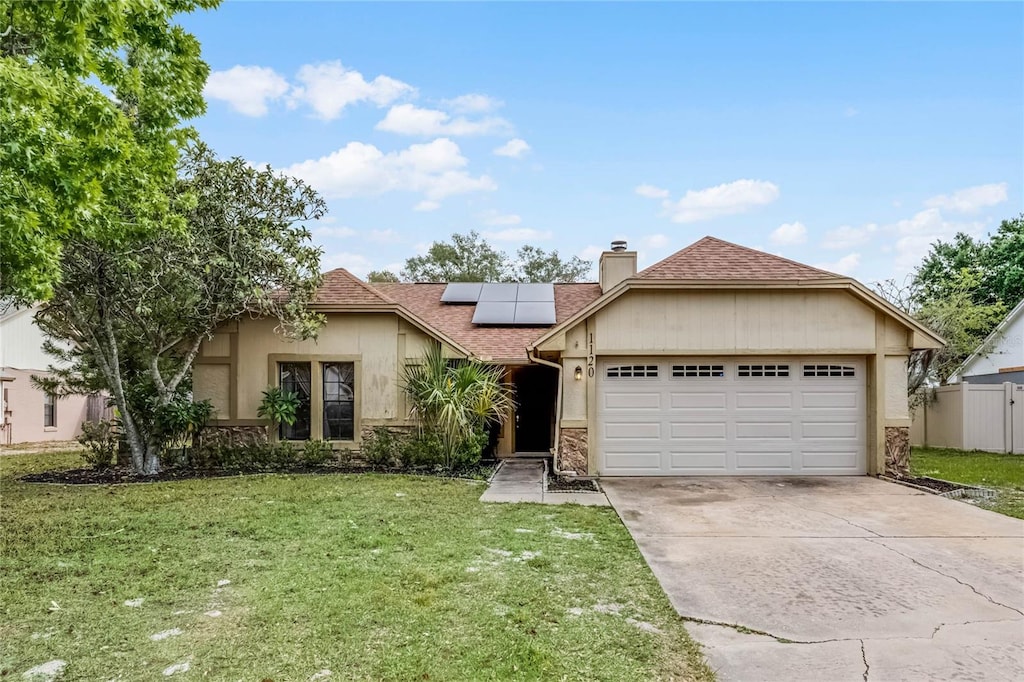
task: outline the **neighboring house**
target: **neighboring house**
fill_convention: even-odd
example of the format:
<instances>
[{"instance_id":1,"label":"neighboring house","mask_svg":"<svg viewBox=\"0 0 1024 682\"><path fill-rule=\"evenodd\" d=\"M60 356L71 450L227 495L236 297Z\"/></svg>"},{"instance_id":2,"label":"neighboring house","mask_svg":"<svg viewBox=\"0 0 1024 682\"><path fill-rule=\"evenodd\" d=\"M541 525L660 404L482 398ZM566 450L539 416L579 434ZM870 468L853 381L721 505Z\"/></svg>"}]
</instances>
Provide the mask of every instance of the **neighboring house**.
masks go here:
<instances>
[{"instance_id":1,"label":"neighboring house","mask_svg":"<svg viewBox=\"0 0 1024 682\"><path fill-rule=\"evenodd\" d=\"M905 361L912 350L939 347L943 340L855 280L707 236L638 274L635 253L618 244L600 256L599 283L542 285L366 284L341 268L327 273L313 305L327 320L317 340L292 342L274 333L275 319L239 320L223 327L203 347L193 376L196 399L210 398L218 412L214 427L235 431L263 428L256 413L266 386L283 385L305 397L299 424L274 436L297 439L326 437L341 447L358 448L365 433L375 425L407 426L408 410L400 383L401 367L417 361L431 344L438 344L453 358L470 356L502 366L519 405L498 437L498 455L554 453L556 467L585 475L785 475L882 473L888 460L906 456L910 443Z\"/></svg>"},{"instance_id":2,"label":"neighboring house","mask_svg":"<svg viewBox=\"0 0 1024 682\"><path fill-rule=\"evenodd\" d=\"M994 384L1007 382L1024 383L1024 299L1010 312L993 331L950 377L948 383L957 383L962 380L971 383Z\"/></svg>"},{"instance_id":3,"label":"neighboring house","mask_svg":"<svg viewBox=\"0 0 1024 682\"><path fill-rule=\"evenodd\" d=\"M47 376L47 368L55 361L42 350L44 336L34 322L34 315L38 307L9 310L0 317L0 422L0 444L69 440L80 434L82 422L87 418L90 399L84 396L72 396L58 399L33 386L31 379L32 375Z\"/></svg>"}]
</instances>

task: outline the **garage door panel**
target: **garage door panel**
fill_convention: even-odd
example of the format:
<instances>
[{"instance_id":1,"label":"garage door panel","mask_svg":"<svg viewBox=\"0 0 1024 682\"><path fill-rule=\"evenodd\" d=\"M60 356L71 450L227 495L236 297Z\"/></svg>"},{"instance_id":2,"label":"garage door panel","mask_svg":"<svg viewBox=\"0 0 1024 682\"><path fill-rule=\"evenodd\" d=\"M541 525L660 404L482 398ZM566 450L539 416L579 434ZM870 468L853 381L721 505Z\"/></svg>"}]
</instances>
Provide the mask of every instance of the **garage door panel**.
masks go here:
<instances>
[{"instance_id":1,"label":"garage door panel","mask_svg":"<svg viewBox=\"0 0 1024 682\"><path fill-rule=\"evenodd\" d=\"M600 472L605 475L729 475L859 474L866 472L866 392L862 360L825 358L792 359L630 358L602 364L598 376L598 440ZM609 364L645 366L645 376L608 378L605 372ZM716 376L687 376L688 366L715 365ZM771 376L765 367L789 365L788 377ZM825 368L805 373L804 366ZM839 366L845 375L836 373L832 366Z\"/></svg>"},{"instance_id":2,"label":"garage door panel","mask_svg":"<svg viewBox=\"0 0 1024 682\"><path fill-rule=\"evenodd\" d=\"M604 409L609 410L660 410L662 406L662 394L657 392L628 392L612 391L606 393L604 397Z\"/></svg>"},{"instance_id":3,"label":"garage door panel","mask_svg":"<svg viewBox=\"0 0 1024 682\"><path fill-rule=\"evenodd\" d=\"M673 472L685 474L694 470L699 470L703 472L714 471L725 473L727 469L727 453L723 452L681 452L671 451L669 455L669 464Z\"/></svg>"},{"instance_id":4,"label":"garage door panel","mask_svg":"<svg viewBox=\"0 0 1024 682\"><path fill-rule=\"evenodd\" d=\"M827 452L823 451L813 451L805 449L802 453L802 468L804 472L812 471L816 469L839 470L847 470L858 472L860 461L860 452L855 449L848 449L844 451Z\"/></svg>"},{"instance_id":5,"label":"garage door panel","mask_svg":"<svg viewBox=\"0 0 1024 682\"><path fill-rule=\"evenodd\" d=\"M736 470L746 470L779 471L792 472L794 465L794 452L790 449L785 450L773 451L762 449L754 450L736 450Z\"/></svg>"},{"instance_id":6,"label":"garage door panel","mask_svg":"<svg viewBox=\"0 0 1024 682\"><path fill-rule=\"evenodd\" d=\"M807 410L834 409L838 408L853 409L858 406L858 392L851 387L851 390L843 391L829 391L811 390L802 392L802 409Z\"/></svg>"},{"instance_id":7,"label":"garage door panel","mask_svg":"<svg viewBox=\"0 0 1024 682\"><path fill-rule=\"evenodd\" d=\"M673 441L682 440L692 440L696 439L705 440L716 440L725 441L727 438L727 424L724 422L672 422L670 425L670 436Z\"/></svg>"},{"instance_id":8,"label":"garage door panel","mask_svg":"<svg viewBox=\"0 0 1024 682\"><path fill-rule=\"evenodd\" d=\"M689 392L671 392L669 395L669 406L673 409L700 410L725 410L727 406L727 397L726 392L687 393Z\"/></svg>"},{"instance_id":9,"label":"garage door panel","mask_svg":"<svg viewBox=\"0 0 1024 682\"><path fill-rule=\"evenodd\" d=\"M745 421L741 422L737 421L735 434L738 440L761 439L771 439L792 440L794 435L794 430L792 422L788 421L784 422L749 422Z\"/></svg>"},{"instance_id":10,"label":"garage door panel","mask_svg":"<svg viewBox=\"0 0 1024 682\"><path fill-rule=\"evenodd\" d=\"M744 389L736 392L736 401L735 405L737 410L753 410L776 409L786 410L793 408L793 396L791 392L753 392Z\"/></svg>"},{"instance_id":11,"label":"garage door panel","mask_svg":"<svg viewBox=\"0 0 1024 682\"><path fill-rule=\"evenodd\" d=\"M604 435L606 440L655 440L660 441L662 436L661 422L641 422L631 421L629 422L605 422L604 427Z\"/></svg>"},{"instance_id":12,"label":"garage door panel","mask_svg":"<svg viewBox=\"0 0 1024 682\"><path fill-rule=\"evenodd\" d=\"M821 422L813 422L804 420L802 424L802 440L805 441L812 439L831 440L840 440L857 439L859 436L859 425L854 422L837 422L833 421Z\"/></svg>"},{"instance_id":13,"label":"garage door panel","mask_svg":"<svg viewBox=\"0 0 1024 682\"><path fill-rule=\"evenodd\" d=\"M608 470L648 471L652 476L662 469L661 455L660 451L609 451L605 453L605 460Z\"/></svg>"}]
</instances>

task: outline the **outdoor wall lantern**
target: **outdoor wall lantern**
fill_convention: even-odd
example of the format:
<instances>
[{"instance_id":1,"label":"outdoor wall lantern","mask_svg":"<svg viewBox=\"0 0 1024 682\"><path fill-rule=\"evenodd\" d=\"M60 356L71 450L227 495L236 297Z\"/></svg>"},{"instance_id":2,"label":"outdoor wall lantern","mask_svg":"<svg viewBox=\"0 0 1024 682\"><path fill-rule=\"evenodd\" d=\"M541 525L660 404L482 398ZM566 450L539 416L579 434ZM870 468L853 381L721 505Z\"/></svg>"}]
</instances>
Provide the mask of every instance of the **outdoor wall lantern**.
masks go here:
<instances>
[{"instance_id":1,"label":"outdoor wall lantern","mask_svg":"<svg viewBox=\"0 0 1024 682\"><path fill-rule=\"evenodd\" d=\"M576 365L574 373L574 379L579 382L583 376L582 366Z\"/></svg>"}]
</instances>

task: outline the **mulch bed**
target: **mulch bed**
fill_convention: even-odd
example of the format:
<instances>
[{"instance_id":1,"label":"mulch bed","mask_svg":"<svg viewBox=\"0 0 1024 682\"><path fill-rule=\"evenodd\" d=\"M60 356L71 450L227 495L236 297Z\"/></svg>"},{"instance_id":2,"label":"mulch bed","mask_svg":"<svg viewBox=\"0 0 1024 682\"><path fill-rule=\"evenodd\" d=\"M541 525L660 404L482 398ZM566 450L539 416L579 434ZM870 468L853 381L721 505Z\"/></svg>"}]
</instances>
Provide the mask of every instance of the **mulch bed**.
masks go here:
<instances>
[{"instance_id":1,"label":"mulch bed","mask_svg":"<svg viewBox=\"0 0 1024 682\"><path fill-rule=\"evenodd\" d=\"M167 469L156 475L146 476L137 474L129 467L113 467L105 469L84 468L33 473L20 477L20 481L30 483L44 483L70 485L101 485L146 483L241 476L259 474L307 474L318 475L380 473L436 476L443 478L476 478L470 474L489 474L490 470L481 466L480 471L453 473L428 469L376 469L360 465L333 465L320 467L300 466L278 469L223 469L203 470L183 468Z\"/></svg>"},{"instance_id":2,"label":"mulch bed","mask_svg":"<svg viewBox=\"0 0 1024 682\"><path fill-rule=\"evenodd\" d=\"M584 479L565 476L551 475L549 474L547 482L547 490L557 492L600 492L600 488L596 480L590 479Z\"/></svg>"},{"instance_id":3,"label":"mulch bed","mask_svg":"<svg viewBox=\"0 0 1024 682\"><path fill-rule=\"evenodd\" d=\"M939 493L944 493L959 489L971 487L960 484L956 484L927 477L900 477L897 480L933 490Z\"/></svg>"}]
</instances>

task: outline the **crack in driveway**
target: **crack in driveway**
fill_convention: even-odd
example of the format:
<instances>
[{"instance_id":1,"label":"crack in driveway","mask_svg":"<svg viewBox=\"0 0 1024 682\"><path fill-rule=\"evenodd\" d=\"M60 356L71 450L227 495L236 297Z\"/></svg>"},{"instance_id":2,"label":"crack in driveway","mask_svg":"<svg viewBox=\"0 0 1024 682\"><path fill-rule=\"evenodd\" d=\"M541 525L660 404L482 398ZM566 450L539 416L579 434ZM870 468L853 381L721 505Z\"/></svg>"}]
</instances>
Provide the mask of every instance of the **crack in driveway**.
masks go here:
<instances>
[{"instance_id":1,"label":"crack in driveway","mask_svg":"<svg viewBox=\"0 0 1024 682\"><path fill-rule=\"evenodd\" d=\"M863 538L868 541L872 542L909 560L915 564L923 568L953 580L958 583L970 589L978 595L984 598L993 604L1010 610L1024 617L1024 611L998 601L979 590L971 584L964 581L953 575L946 573L924 563L894 548L887 545L883 542L872 538Z\"/></svg>"}]
</instances>

